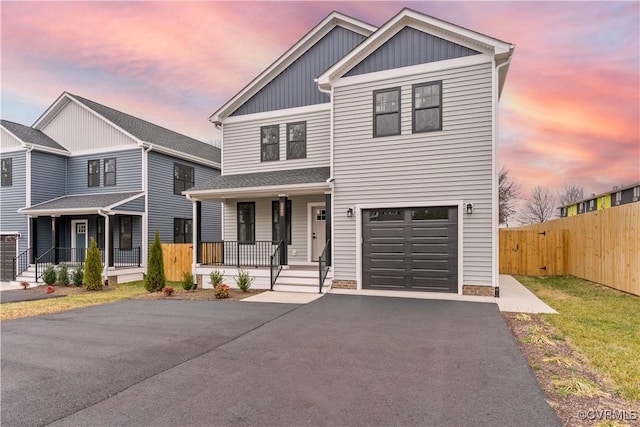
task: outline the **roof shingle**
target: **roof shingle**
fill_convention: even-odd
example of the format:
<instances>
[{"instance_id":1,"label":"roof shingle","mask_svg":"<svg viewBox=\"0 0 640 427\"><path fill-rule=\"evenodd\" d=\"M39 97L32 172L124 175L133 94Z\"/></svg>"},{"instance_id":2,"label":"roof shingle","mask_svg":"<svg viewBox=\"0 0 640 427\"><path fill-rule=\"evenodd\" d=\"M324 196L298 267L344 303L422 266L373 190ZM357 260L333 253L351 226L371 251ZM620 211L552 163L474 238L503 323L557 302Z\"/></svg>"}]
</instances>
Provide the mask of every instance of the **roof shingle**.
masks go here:
<instances>
[{"instance_id":1,"label":"roof shingle","mask_svg":"<svg viewBox=\"0 0 640 427\"><path fill-rule=\"evenodd\" d=\"M111 193L75 195L69 195L60 197L47 201L41 203L21 210L24 214L33 211L39 211L44 210L49 211L67 209L102 209L124 201L134 196L144 194L140 192L126 192L122 193Z\"/></svg>"},{"instance_id":2,"label":"roof shingle","mask_svg":"<svg viewBox=\"0 0 640 427\"><path fill-rule=\"evenodd\" d=\"M209 180L188 190L187 192L213 190L260 187L269 186L290 185L314 183L324 183L330 176L330 167L316 167L311 168L250 173L244 174L224 175Z\"/></svg>"},{"instance_id":3,"label":"roof shingle","mask_svg":"<svg viewBox=\"0 0 640 427\"><path fill-rule=\"evenodd\" d=\"M42 147L55 149L65 151L69 151L41 131L36 129L13 122L5 120L0 120L1 124L14 135L24 142L30 144L37 145Z\"/></svg>"}]
</instances>

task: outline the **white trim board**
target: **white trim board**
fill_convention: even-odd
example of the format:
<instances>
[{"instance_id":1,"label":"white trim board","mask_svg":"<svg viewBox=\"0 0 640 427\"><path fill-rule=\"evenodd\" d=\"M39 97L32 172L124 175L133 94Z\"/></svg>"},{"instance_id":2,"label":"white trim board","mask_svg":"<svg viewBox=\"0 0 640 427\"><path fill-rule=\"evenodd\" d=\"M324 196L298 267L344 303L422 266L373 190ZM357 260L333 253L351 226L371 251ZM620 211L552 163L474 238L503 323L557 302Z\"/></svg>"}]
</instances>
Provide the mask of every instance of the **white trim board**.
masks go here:
<instances>
[{"instance_id":1,"label":"white trim board","mask_svg":"<svg viewBox=\"0 0 640 427\"><path fill-rule=\"evenodd\" d=\"M268 119L274 119L287 116L302 115L325 111L330 111L331 107L331 102L326 102L328 103L317 104L300 107L283 109L236 116L231 116L223 120L223 124L231 124L249 122Z\"/></svg>"}]
</instances>

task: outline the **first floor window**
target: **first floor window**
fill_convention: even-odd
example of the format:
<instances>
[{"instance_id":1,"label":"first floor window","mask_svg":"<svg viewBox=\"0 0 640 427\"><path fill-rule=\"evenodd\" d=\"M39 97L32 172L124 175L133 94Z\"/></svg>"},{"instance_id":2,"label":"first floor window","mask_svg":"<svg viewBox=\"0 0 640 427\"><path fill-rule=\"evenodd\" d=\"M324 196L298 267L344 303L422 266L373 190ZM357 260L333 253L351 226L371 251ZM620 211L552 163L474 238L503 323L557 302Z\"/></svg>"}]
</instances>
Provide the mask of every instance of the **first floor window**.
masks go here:
<instances>
[{"instance_id":1,"label":"first floor window","mask_svg":"<svg viewBox=\"0 0 640 427\"><path fill-rule=\"evenodd\" d=\"M373 133L374 137L397 135L401 134L400 127L400 88L392 88L394 89L379 90L373 92L374 100L374 108Z\"/></svg>"},{"instance_id":2,"label":"first floor window","mask_svg":"<svg viewBox=\"0 0 640 427\"><path fill-rule=\"evenodd\" d=\"M242 202L237 204L237 236L239 242L255 242L255 202Z\"/></svg>"},{"instance_id":3,"label":"first floor window","mask_svg":"<svg viewBox=\"0 0 640 427\"><path fill-rule=\"evenodd\" d=\"M287 159L303 159L307 157L306 148L307 145L306 140L306 122L299 123L293 123L287 124Z\"/></svg>"},{"instance_id":4,"label":"first floor window","mask_svg":"<svg viewBox=\"0 0 640 427\"><path fill-rule=\"evenodd\" d=\"M88 187L100 187L100 178L99 174L100 166L100 160L88 160Z\"/></svg>"},{"instance_id":5,"label":"first floor window","mask_svg":"<svg viewBox=\"0 0 640 427\"><path fill-rule=\"evenodd\" d=\"M105 248L105 218L101 216L99 216L96 220L96 231L97 241L96 241L98 248L102 248L101 249Z\"/></svg>"},{"instance_id":6,"label":"first floor window","mask_svg":"<svg viewBox=\"0 0 640 427\"><path fill-rule=\"evenodd\" d=\"M109 158L104 160L104 186L116 186L116 158Z\"/></svg>"},{"instance_id":7,"label":"first floor window","mask_svg":"<svg viewBox=\"0 0 640 427\"><path fill-rule=\"evenodd\" d=\"M279 125L272 125L270 126L265 126L261 127L261 161L272 161L279 160Z\"/></svg>"},{"instance_id":8,"label":"first floor window","mask_svg":"<svg viewBox=\"0 0 640 427\"><path fill-rule=\"evenodd\" d=\"M192 229L192 219L174 218L174 243L191 243L193 238Z\"/></svg>"},{"instance_id":9,"label":"first floor window","mask_svg":"<svg viewBox=\"0 0 640 427\"><path fill-rule=\"evenodd\" d=\"M442 129L442 81L413 85L413 133L433 131Z\"/></svg>"},{"instance_id":10,"label":"first floor window","mask_svg":"<svg viewBox=\"0 0 640 427\"><path fill-rule=\"evenodd\" d=\"M132 250L132 217L128 216L121 216L120 219L119 245L119 250Z\"/></svg>"},{"instance_id":11,"label":"first floor window","mask_svg":"<svg viewBox=\"0 0 640 427\"><path fill-rule=\"evenodd\" d=\"M194 168L186 165L175 163L174 166L174 194L179 195L184 191L194 186Z\"/></svg>"},{"instance_id":12,"label":"first floor window","mask_svg":"<svg viewBox=\"0 0 640 427\"><path fill-rule=\"evenodd\" d=\"M280 205L279 201L272 201L272 241L276 242L280 240ZM292 239L291 234L291 200L287 200L285 207L286 234L287 244L291 244Z\"/></svg>"},{"instance_id":13,"label":"first floor window","mask_svg":"<svg viewBox=\"0 0 640 427\"><path fill-rule=\"evenodd\" d=\"M12 186L12 158L1 159L1 186Z\"/></svg>"}]
</instances>

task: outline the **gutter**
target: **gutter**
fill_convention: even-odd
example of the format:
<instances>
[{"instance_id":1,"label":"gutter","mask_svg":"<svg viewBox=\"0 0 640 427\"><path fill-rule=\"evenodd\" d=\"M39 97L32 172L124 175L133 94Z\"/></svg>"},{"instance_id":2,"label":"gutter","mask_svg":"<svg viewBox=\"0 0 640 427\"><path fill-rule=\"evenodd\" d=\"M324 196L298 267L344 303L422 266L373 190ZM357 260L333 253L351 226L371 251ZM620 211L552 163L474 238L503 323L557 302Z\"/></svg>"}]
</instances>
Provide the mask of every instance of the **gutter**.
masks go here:
<instances>
[{"instance_id":1,"label":"gutter","mask_svg":"<svg viewBox=\"0 0 640 427\"><path fill-rule=\"evenodd\" d=\"M319 91L328 95L329 95L330 99L331 106L330 111L330 177L325 181L333 186L334 179L333 175L334 163L334 106L333 99L334 101L333 92L333 86L328 90L321 87L318 83L318 78L314 79Z\"/></svg>"}]
</instances>

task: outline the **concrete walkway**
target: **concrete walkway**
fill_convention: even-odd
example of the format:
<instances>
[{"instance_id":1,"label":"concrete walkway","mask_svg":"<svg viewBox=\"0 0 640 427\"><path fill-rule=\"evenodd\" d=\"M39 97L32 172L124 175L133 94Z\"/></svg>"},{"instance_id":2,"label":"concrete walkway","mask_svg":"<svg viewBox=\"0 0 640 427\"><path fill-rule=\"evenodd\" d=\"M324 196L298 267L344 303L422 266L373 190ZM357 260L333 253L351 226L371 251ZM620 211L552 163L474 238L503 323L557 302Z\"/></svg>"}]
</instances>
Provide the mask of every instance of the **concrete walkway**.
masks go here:
<instances>
[{"instance_id":1,"label":"concrete walkway","mask_svg":"<svg viewBox=\"0 0 640 427\"><path fill-rule=\"evenodd\" d=\"M325 294L312 293L294 292L267 291L241 300L243 302L261 302L274 303L297 304L306 304L314 301Z\"/></svg>"},{"instance_id":2,"label":"concrete walkway","mask_svg":"<svg viewBox=\"0 0 640 427\"><path fill-rule=\"evenodd\" d=\"M496 302L500 310L504 312L542 313L558 314L556 311L541 300L514 278L509 275L500 275L500 298L496 298Z\"/></svg>"}]
</instances>

